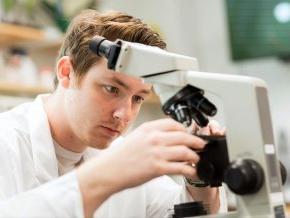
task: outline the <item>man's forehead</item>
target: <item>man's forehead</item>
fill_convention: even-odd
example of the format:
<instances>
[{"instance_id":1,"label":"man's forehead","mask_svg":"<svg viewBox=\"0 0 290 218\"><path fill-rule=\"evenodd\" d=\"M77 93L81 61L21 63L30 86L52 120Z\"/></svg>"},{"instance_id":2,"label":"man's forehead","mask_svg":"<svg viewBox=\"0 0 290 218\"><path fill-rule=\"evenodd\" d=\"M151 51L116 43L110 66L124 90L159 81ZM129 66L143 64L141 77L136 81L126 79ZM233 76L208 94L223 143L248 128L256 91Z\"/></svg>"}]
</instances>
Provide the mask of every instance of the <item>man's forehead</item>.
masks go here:
<instances>
[{"instance_id":1,"label":"man's forehead","mask_svg":"<svg viewBox=\"0 0 290 218\"><path fill-rule=\"evenodd\" d=\"M113 73L109 75L106 75L109 77L106 77L112 80L117 81L118 81L122 82L126 84L134 83L143 84L147 86L151 86L151 84L145 82L144 78L137 77L126 74L124 73L116 72L114 73Z\"/></svg>"},{"instance_id":2,"label":"man's forehead","mask_svg":"<svg viewBox=\"0 0 290 218\"><path fill-rule=\"evenodd\" d=\"M108 79L115 80L117 79L125 83L127 81L135 81L142 84L146 85L151 86L151 84L145 82L144 78L134 76L126 74L127 73L119 72L115 71L107 68L107 60L103 58L102 59L99 64L103 67L105 66L105 74L104 72L103 76Z\"/></svg>"},{"instance_id":3,"label":"man's forehead","mask_svg":"<svg viewBox=\"0 0 290 218\"><path fill-rule=\"evenodd\" d=\"M126 88L133 88L135 89L139 87L140 89L144 89L150 91L152 86L151 84L144 82L146 81L142 78L126 74L127 73L119 72L115 71L107 68L106 64L106 60L102 60L91 69L95 78L95 80L103 79L117 83L125 87Z\"/></svg>"},{"instance_id":4,"label":"man's forehead","mask_svg":"<svg viewBox=\"0 0 290 218\"><path fill-rule=\"evenodd\" d=\"M122 86L127 89L131 89L132 88L136 89L137 88L141 90L145 93L150 93L152 88L152 85L148 83L145 83L145 81L143 78L135 77L121 73L117 72L115 73L114 73L106 75L106 78L113 82L114 82Z\"/></svg>"}]
</instances>

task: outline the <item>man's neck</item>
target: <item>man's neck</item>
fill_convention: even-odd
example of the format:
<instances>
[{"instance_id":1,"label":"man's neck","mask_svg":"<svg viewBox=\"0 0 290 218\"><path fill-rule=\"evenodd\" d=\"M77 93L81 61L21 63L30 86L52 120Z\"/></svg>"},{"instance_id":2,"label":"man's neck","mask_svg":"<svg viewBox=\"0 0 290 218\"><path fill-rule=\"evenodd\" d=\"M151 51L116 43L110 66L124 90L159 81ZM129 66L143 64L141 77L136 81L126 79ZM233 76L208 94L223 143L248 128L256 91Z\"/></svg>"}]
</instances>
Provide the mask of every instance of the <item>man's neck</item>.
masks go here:
<instances>
[{"instance_id":1,"label":"man's neck","mask_svg":"<svg viewBox=\"0 0 290 218\"><path fill-rule=\"evenodd\" d=\"M55 93L44 99L44 108L46 112L48 119L52 136L55 141L61 146L65 149L71 151L79 153L81 153L85 150L87 146L85 146L81 140L77 137L76 136L72 130L69 125L66 114L64 111L63 104L62 105L63 99L61 95L60 97L61 94L56 91Z\"/></svg>"}]
</instances>

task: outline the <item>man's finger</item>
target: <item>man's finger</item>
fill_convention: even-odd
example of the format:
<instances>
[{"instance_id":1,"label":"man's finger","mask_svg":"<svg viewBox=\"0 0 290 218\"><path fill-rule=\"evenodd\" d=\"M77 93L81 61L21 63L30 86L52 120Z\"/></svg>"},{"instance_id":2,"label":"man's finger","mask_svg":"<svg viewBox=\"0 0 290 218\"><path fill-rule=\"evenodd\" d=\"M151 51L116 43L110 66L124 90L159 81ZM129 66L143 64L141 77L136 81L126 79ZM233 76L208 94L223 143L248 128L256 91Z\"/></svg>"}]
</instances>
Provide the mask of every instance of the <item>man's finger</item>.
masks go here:
<instances>
[{"instance_id":1,"label":"man's finger","mask_svg":"<svg viewBox=\"0 0 290 218\"><path fill-rule=\"evenodd\" d=\"M210 130L210 134L213 135L224 135L225 133L225 128L221 128L220 124L216 121L215 120L211 120L208 126L209 126Z\"/></svg>"},{"instance_id":2,"label":"man's finger","mask_svg":"<svg viewBox=\"0 0 290 218\"><path fill-rule=\"evenodd\" d=\"M200 128L197 132L198 135L210 135L211 133L210 127L209 126L205 126L207 127Z\"/></svg>"},{"instance_id":3,"label":"man's finger","mask_svg":"<svg viewBox=\"0 0 290 218\"><path fill-rule=\"evenodd\" d=\"M182 175L189 178L197 178L196 173L196 169L193 167L185 163L175 162L169 162L165 164L166 174L169 175Z\"/></svg>"},{"instance_id":4,"label":"man's finger","mask_svg":"<svg viewBox=\"0 0 290 218\"><path fill-rule=\"evenodd\" d=\"M199 156L192 150L185 146L181 145L175 145L177 146L168 147L164 147L164 149L161 149L162 155L164 155L164 158L169 161L175 161L173 162L179 161L192 163L196 164L199 160Z\"/></svg>"},{"instance_id":5,"label":"man's finger","mask_svg":"<svg viewBox=\"0 0 290 218\"><path fill-rule=\"evenodd\" d=\"M188 127L187 128L187 132L191 134L196 134L196 133L199 129L199 127L198 126L194 120L192 120L192 124Z\"/></svg>"},{"instance_id":6,"label":"man's finger","mask_svg":"<svg viewBox=\"0 0 290 218\"><path fill-rule=\"evenodd\" d=\"M148 131L153 130L170 131L182 131L186 132L187 131L185 127L180 123L170 118L166 118L162 119L156 120L148 122L147 122L143 124L143 128L148 129Z\"/></svg>"},{"instance_id":7,"label":"man's finger","mask_svg":"<svg viewBox=\"0 0 290 218\"><path fill-rule=\"evenodd\" d=\"M188 134L187 132L177 131L172 131L168 132L162 132L158 134L158 139L156 139L158 143L158 144L170 146L173 145L184 145L193 149L197 149L198 150L203 149L206 143L204 140L194 135Z\"/></svg>"}]
</instances>

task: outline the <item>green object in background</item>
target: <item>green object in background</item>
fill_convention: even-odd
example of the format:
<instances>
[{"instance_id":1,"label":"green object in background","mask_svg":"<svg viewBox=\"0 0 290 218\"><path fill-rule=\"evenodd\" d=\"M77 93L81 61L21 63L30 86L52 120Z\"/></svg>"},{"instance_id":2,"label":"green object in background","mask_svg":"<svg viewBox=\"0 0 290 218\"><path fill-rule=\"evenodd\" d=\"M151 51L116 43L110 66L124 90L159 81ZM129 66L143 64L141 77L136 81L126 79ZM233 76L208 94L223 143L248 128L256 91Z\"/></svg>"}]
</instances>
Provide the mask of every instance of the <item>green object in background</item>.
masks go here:
<instances>
[{"instance_id":1,"label":"green object in background","mask_svg":"<svg viewBox=\"0 0 290 218\"><path fill-rule=\"evenodd\" d=\"M66 18L63 12L62 6L61 2L63 1L59 0L55 3L50 3L50 2L46 0L43 0L41 1L44 8L51 16L58 27L62 32L65 32L69 24L69 22L68 18Z\"/></svg>"},{"instance_id":2,"label":"green object in background","mask_svg":"<svg viewBox=\"0 0 290 218\"><path fill-rule=\"evenodd\" d=\"M24 10L27 14L27 16L32 16L34 10L38 4L39 1L37 0L1 0L3 1L3 5L4 11L8 12L14 9L15 8L20 8L24 9Z\"/></svg>"},{"instance_id":3,"label":"green object in background","mask_svg":"<svg viewBox=\"0 0 290 218\"><path fill-rule=\"evenodd\" d=\"M70 22L71 17L75 16L77 13L84 9L89 8L96 8L97 2L97 0L82 0L82 2L73 1L55 0L41 0L43 7L51 16L56 24L62 32L65 32ZM74 13L67 15L65 9L69 6L74 6Z\"/></svg>"},{"instance_id":4,"label":"green object in background","mask_svg":"<svg viewBox=\"0 0 290 218\"><path fill-rule=\"evenodd\" d=\"M25 11L25 16L29 18L26 19L28 20L33 17L34 9L41 7L44 11L46 13L52 18L58 28L63 32L65 32L70 22L70 19L82 10L88 8L96 8L97 0L83 0L79 1L67 0L1 0L2 2L3 8L5 12L9 12L15 10L15 20L17 20L17 23L22 23L22 21L17 19L19 9Z\"/></svg>"},{"instance_id":5,"label":"green object in background","mask_svg":"<svg viewBox=\"0 0 290 218\"><path fill-rule=\"evenodd\" d=\"M270 56L278 56L282 58L289 59L290 55L290 0L245 0L226 0L231 48L232 56L233 60L241 60L259 57Z\"/></svg>"},{"instance_id":6,"label":"green object in background","mask_svg":"<svg viewBox=\"0 0 290 218\"><path fill-rule=\"evenodd\" d=\"M8 11L12 9L16 2L16 0L3 0L3 6L5 11Z\"/></svg>"},{"instance_id":7,"label":"green object in background","mask_svg":"<svg viewBox=\"0 0 290 218\"><path fill-rule=\"evenodd\" d=\"M27 0L24 2L26 10L29 14L30 15L32 15L33 11L35 8L38 2L38 0Z\"/></svg>"},{"instance_id":8,"label":"green object in background","mask_svg":"<svg viewBox=\"0 0 290 218\"><path fill-rule=\"evenodd\" d=\"M5 11L9 11L15 7L13 6L19 5L23 5L26 11L30 14L32 14L34 9L38 2L37 0L26 0L22 1L12 0L2 0L3 2L3 6Z\"/></svg>"}]
</instances>

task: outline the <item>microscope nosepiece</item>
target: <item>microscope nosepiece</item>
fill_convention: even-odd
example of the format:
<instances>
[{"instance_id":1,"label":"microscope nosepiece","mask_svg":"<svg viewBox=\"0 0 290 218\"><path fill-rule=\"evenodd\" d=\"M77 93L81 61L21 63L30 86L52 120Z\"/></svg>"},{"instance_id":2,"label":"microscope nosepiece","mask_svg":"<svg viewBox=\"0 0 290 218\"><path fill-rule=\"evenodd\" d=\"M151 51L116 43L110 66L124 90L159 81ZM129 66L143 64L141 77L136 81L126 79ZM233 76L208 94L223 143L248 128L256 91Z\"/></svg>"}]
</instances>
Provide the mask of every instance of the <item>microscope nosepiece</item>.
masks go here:
<instances>
[{"instance_id":1,"label":"microscope nosepiece","mask_svg":"<svg viewBox=\"0 0 290 218\"><path fill-rule=\"evenodd\" d=\"M191 125L192 121L192 120L191 116L190 111L186 104L179 103L171 106L170 110L171 110L170 114L172 115L174 119L181 123L185 126L187 127Z\"/></svg>"},{"instance_id":2,"label":"microscope nosepiece","mask_svg":"<svg viewBox=\"0 0 290 218\"><path fill-rule=\"evenodd\" d=\"M216 106L209 101L209 100L199 93L197 94L192 96L190 100L191 100L191 104L196 110L200 111L209 116L213 116L216 115L217 111L217 110Z\"/></svg>"}]
</instances>

